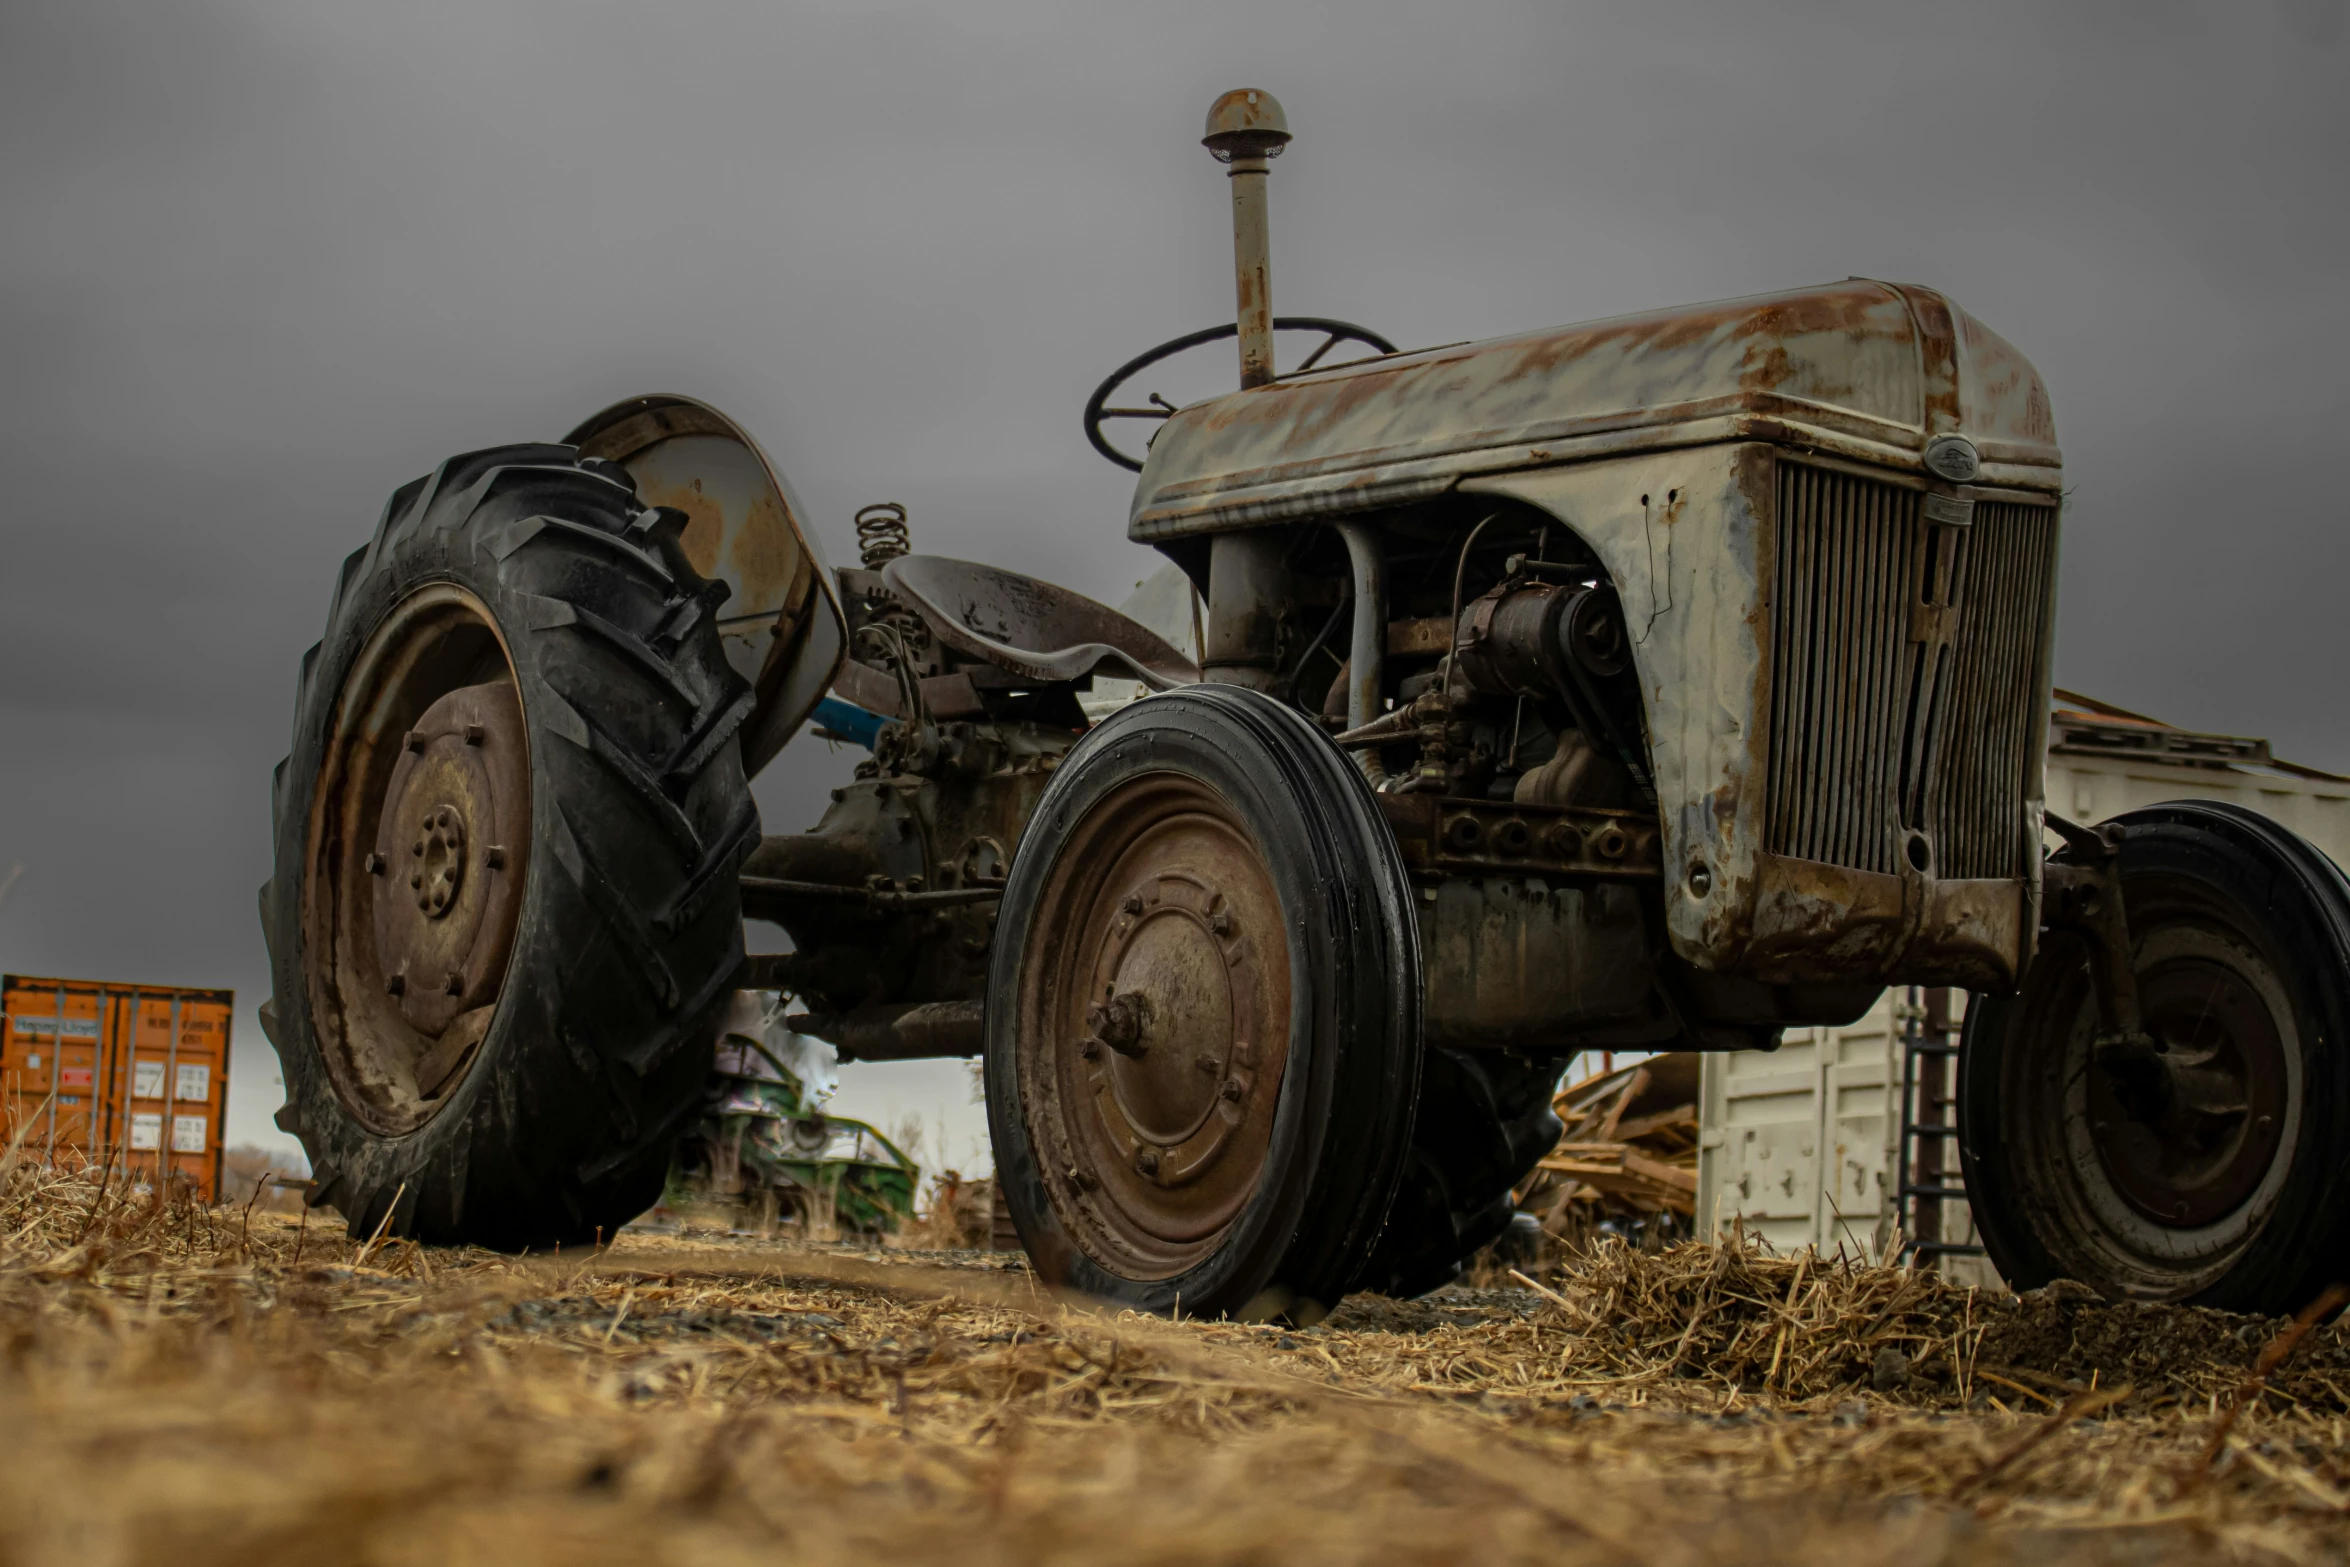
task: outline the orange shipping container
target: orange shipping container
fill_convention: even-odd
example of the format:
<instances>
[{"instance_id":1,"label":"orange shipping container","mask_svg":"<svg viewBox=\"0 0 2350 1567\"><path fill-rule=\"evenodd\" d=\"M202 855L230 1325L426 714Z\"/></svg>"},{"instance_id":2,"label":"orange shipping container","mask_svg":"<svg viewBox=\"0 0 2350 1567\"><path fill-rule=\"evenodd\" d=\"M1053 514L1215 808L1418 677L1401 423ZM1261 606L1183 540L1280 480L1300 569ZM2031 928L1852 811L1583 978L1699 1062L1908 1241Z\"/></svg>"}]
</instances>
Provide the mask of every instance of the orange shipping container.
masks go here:
<instances>
[{"instance_id":1,"label":"orange shipping container","mask_svg":"<svg viewBox=\"0 0 2350 1567\"><path fill-rule=\"evenodd\" d=\"M52 1159L63 1156L122 1167L151 1181L164 1166L191 1181L201 1198L216 1200L221 1182L233 991L10 976L0 978L0 1137L19 1138L24 1152Z\"/></svg>"}]
</instances>

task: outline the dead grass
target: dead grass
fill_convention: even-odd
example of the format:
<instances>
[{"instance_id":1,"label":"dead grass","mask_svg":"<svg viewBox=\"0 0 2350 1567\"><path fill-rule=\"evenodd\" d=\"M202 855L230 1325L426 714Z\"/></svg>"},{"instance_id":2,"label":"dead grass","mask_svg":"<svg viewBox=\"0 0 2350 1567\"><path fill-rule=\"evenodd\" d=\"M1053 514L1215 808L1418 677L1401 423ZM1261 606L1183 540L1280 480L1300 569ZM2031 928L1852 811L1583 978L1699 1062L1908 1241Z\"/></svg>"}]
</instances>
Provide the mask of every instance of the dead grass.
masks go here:
<instances>
[{"instance_id":1,"label":"dead grass","mask_svg":"<svg viewBox=\"0 0 2350 1567\"><path fill-rule=\"evenodd\" d=\"M2349 1543L2341 1330L2319 1329L2236 1426L2207 1477L2194 1467L2214 1417L2273 1326L2204 1313L2134 1311L2058 1296L2000 1305L1906 1272L1695 1246L1649 1256L1613 1246L1542 1272L1535 1290L1453 1292L1427 1302L1356 1301L1313 1330L1116 1316L1046 1297L1013 1258L629 1234L594 1254L526 1258L355 1241L324 1223L132 1194L90 1176L18 1165L0 1175L0 1562L728 1562L1173 1562L1938 1563L2339 1559Z\"/></svg>"}]
</instances>

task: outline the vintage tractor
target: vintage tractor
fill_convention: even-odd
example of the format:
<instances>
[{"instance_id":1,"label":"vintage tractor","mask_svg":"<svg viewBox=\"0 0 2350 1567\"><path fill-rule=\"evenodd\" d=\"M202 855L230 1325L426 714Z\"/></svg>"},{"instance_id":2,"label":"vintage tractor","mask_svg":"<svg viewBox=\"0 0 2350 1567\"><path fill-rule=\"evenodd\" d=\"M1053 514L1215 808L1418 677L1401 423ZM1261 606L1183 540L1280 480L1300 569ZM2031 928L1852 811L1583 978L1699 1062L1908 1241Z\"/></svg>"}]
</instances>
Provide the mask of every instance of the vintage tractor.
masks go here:
<instances>
[{"instance_id":1,"label":"vintage tractor","mask_svg":"<svg viewBox=\"0 0 2350 1567\"><path fill-rule=\"evenodd\" d=\"M261 895L277 996L265 1015L321 1199L359 1228L521 1247L606 1233L652 1202L706 1094L718 1017L746 987L797 997L800 1028L861 1059L981 1055L1001 1188L1038 1272L1058 1285L1148 1309L1311 1317L1349 1290L1423 1291L1508 1223L1510 1190L1557 1135L1547 1102L1566 1056L1585 1048L1773 1049L1785 1028L1853 1020L1891 983L1972 990L1961 1078L1966 1187L1998 1265L2018 1285L2069 1275L2113 1294L2277 1309L2339 1271L2350 1208L2346 988L2350 887L2323 856L2267 821L2216 805L2161 806L2089 829L2047 814L2041 792L2062 485L2048 394L2025 357L1932 289L1862 280L1406 354L1345 323L1271 317L1263 187L1289 131L1270 95L1237 91L1214 105L1205 139L1232 179L1239 319L1128 364L1087 409L1093 442L1139 471L1127 536L1165 556L1172 640L1062 588L913 550L902 511L867 508L858 567L826 573L783 481L738 425L688 398L636 398L550 443L470 452L398 491L336 585L325 638L303 661L292 752L276 780L276 873ZM822 726L873 749L814 829L764 838L746 784L823 703ZM1112 400L1164 353L1236 337L1242 388L1186 406ZM781 924L790 952L745 957L745 917ZM1108 437L1126 418L1162 419L1141 461ZM1280 330L1321 334L1310 359L1276 373Z\"/></svg>"}]
</instances>

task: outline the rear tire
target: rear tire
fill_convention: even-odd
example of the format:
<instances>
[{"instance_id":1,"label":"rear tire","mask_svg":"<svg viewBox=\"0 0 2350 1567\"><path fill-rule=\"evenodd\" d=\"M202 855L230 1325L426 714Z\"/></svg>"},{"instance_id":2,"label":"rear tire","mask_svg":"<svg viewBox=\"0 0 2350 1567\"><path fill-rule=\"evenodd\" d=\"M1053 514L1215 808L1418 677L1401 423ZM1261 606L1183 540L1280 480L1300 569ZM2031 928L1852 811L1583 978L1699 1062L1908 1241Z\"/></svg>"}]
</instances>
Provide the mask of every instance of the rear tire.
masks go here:
<instances>
[{"instance_id":1,"label":"rear tire","mask_svg":"<svg viewBox=\"0 0 2350 1567\"><path fill-rule=\"evenodd\" d=\"M304 1143L315 1179L311 1201L335 1206L353 1229L518 1248L606 1236L657 1199L675 1135L706 1081L712 1024L743 958L736 869L760 837L735 738L750 696L720 652L714 613L726 590L695 575L675 539L683 515L641 506L626 471L558 446L511 446L454 458L392 496L372 542L345 561L323 639L303 660L292 749L275 780L275 873L260 895L275 992L262 1017L282 1065L288 1101L277 1120ZM470 796L461 784L486 761L493 778Z\"/></svg>"},{"instance_id":2,"label":"rear tire","mask_svg":"<svg viewBox=\"0 0 2350 1567\"><path fill-rule=\"evenodd\" d=\"M2120 869L2142 1014L2159 1046L2169 1094L2158 1102L2136 1096L2090 1059L2097 1021L2082 937L2053 931L2014 997L1978 996L1969 1007L1960 1066L1959 1126L1965 1182L1987 1253L2019 1290L2070 1277L2117 1299L2172 1300L2265 1314L2296 1309L2344 1272L2350 1223L2350 1058L2350 883L2323 854L2278 824L2231 805L2180 801L2124 814Z\"/></svg>"},{"instance_id":3,"label":"rear tire","mask_svg":"<svg viewBox=\"0 0 2350 1567\"><path fill-rule=\"evenodd\" d=\"M1378 1238L1408 1155L1421 1067L1419 957L1411 890L1396 846L1359 771L1295 712L1250 689L1201 684L1129 705L1092 730L1062 763L1019 844L1004 894L990 976L985 1067L990 1123L1005 1202L1037 1271L1049 1282L1141 1310L1313 1321L1351 1287Z\"/></svg>"}]
</instances>

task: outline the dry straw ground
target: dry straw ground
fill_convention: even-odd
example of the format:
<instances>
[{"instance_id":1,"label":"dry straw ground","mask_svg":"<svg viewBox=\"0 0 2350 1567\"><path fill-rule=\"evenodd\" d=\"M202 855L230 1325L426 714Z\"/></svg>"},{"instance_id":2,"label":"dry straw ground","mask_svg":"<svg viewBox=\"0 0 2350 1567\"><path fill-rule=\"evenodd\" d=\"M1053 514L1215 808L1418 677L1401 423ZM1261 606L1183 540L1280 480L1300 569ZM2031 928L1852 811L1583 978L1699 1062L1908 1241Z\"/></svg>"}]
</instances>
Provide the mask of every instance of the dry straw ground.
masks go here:
<instances>
[{"instance_id":1,"label":"dry straw ground","mask_svg":"<svg viewBox=\"0 0 2350 1567\"><path fill-rule=\"evenodd\" d=\"M1352 1302L1312 1329L1116 1317L1042 1296L1012 1259L629 1234L596 1254L519 1258L352 1241L320 1222L158 1201L85 1176L15 1165L0 1188L0 1561L77 1563L802 1562L1121 1563L1376 1561L1580 1564L2338 1561L2350 1547L2350 1339L2320 1328L2201 1463L2272 1323L2042 1295L2005 1305L1913 1274L1726 1248L1596 1252L1520 1288L1459 1291L1422 1303Z\"/></svg>"}]
</instances>

